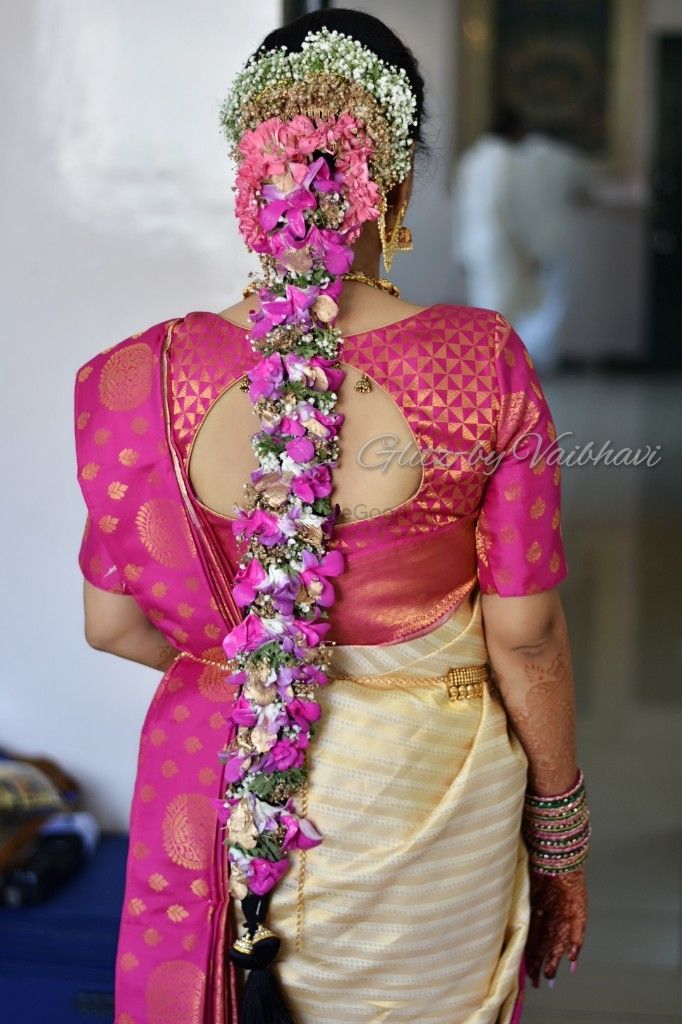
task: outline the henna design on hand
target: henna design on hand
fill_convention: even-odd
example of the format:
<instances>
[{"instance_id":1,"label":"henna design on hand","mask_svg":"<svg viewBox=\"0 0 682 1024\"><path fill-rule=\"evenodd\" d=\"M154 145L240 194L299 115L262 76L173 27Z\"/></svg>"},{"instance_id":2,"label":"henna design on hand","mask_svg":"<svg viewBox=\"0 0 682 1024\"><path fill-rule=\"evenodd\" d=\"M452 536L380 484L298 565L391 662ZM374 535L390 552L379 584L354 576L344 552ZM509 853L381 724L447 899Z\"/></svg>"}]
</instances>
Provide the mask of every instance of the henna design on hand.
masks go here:
<instances>
[{"instance_id":1,"label":"henna design on hand","mask_svg":"<svg viewBox=\"0 0 682 1024\"><path fill-rule=\"evenodd\" d=\"M583 945L587 921L588 901L584 867L562 875L544 875L530 871L530 895L531 917L528 939L526 945L526 967L534 987L539 987L539 978L545 958L544 975L548 980L555 977L561 957L565 955L572 961L576 961Z\"/></svg>"}]
</instances>

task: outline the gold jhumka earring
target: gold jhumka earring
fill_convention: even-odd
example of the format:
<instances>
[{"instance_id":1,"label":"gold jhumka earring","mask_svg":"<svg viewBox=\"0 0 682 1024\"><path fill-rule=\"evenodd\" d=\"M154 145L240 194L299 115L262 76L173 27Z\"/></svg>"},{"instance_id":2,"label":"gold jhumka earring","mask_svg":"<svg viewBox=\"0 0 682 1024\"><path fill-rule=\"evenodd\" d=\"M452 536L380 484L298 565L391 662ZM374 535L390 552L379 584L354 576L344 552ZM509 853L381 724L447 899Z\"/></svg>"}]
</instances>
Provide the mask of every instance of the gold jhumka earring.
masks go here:
<instances>
[{"instance_id":1,"label":"gold jhumka earring","mask_svg":"<svg viewBox=\"0 0 682 1024\"><path fill-rule=\"evenodd\" d=\"M388 208L386 193L382 190L379 210L380 214L378 225L384 265L388 273L391 268L395 251L407 252L413 249L412 231L402 224L407 208L407 200L402 204L397 214L394 226L389 236L386 230L386 217Z\"/></svg>"}]
</instances>

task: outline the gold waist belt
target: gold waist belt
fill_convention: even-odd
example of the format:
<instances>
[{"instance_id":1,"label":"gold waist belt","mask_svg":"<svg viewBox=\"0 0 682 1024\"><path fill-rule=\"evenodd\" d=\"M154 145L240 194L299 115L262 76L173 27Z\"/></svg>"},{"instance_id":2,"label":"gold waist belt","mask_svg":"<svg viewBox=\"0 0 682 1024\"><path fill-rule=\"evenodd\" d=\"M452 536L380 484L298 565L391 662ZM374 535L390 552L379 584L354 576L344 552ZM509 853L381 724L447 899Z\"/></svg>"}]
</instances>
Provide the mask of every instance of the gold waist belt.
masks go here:
<instances>
[{"instance_id":1,"label":"gold waist belt","mask_svg":"<svg viewBox=\"0 0 682 1024\"><path fill-rule=\"evenodd\" d=\"M445 675L428 677L412 677L404 675L386 675L352 676L344 675L330 676L331 680L337 679L346 680L368 688L380 690L422 688L446 685L450 700L472 699L482 696L484 686L490 679L489 665L485 663L480 665L451 667ZM214 667L226 672L232 672L237 667L231 662L220 662L216 660L206 659L184 650L178 653L177 658L186 657L206 665Z\"/></svg>"},{"instance_id":2,"label":"gold waist belt","mask_svg":"<svg viewBox=\"0 0 682 1024\"><path fill-rule=\"evenodd\" d=\"M334 678L350 681L368 688L380 690L424 688L445 685L451 701L481 697L484 685L490 680L490 673L488 664L472 666L461 666L450 668L445 675L428 677L412 677L404 675L355 676L339 675Z\"/></svg>"}]
</instances>

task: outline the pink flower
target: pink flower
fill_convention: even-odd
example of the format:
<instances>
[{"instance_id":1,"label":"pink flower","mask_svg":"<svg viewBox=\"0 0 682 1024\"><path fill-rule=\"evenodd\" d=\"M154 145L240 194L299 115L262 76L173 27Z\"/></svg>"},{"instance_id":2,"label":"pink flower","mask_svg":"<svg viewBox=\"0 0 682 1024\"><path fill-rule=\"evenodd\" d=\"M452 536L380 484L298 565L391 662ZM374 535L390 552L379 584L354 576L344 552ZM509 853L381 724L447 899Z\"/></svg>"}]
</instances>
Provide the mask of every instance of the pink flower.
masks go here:
<instances>
[{"instance_id":1,"label":"pink flower","mask_svg":"<svg viewBox=\"0 0 682 1024\"><path fill-rule=\"evenodd\" d=\"M286 832L281 846L283 850L296 849L310 849L320 844L323 837L313 825L305 818L301 819L284 812L280 816L280 823L285 826Z\"/></svg>"},{"instance_id":2,"label":"pink flower","mask_svg":"<svg viewBox=\"0 0 682 1024\"><path fill-rule=\"evenodd\" d=\"M300 188L285 196L273 185L264 185L261 190L263 197L268 200L259 212L259 223L265 231L270 232L279 226L288 228L295 238L304 238L307 230L304 215L304 210L316 207L317 201L312 193L305 188Z\"/></svg>"},{"instance_id":3,"label":"pink flower","mask_svg":"<svg viewBox=\"0 0 682 1024\"><path fill-rule=\"evenodd\" d=\"M327 379L328 383L328 389L335 392L339 389L345 377L345 373L343 369L334 369L332 360L322 357L316 356L310 359L311 366L316 366L322 368Z\"/></svg>"},{"instance_id":4,"label":"pink flower","mask_svg":"<svg viewBox=\"0 0 682 1024\"><path fill-rule=\"evenodd\" d=\"M290 616L293 612L295 599L298 588L296 581L290 577L276 585L270 585L267 589L275 608L281 615Z\"/></svg>"},{"instance_id":5,"label":"pink flower","mask_svg":"<svg viewBox=\"0 0 682 1024\"><path fill-rule=\"evenodd\" d=\"M307 173L302 182L303 188L310 188L311 186L317 191L325 193L341 192L344 178L343 172L336 169L332 174L329 164L325 158L321 156L310 164Z\"/></svg>"},{"instance_id":6,"label":"pink flower","mask_svg":"<svg viewBox=\"0 0 682 1024\"><path fill-rule=\"evenodd\" d=\"M268 574L260 563L257 558L252 558L245 569L239 569L236 575L236 581L233 590L233 595L237 606L244 607L254 601L258 590L262 589L268 578Z\"/></svg>"},{"instance_id":7,"label":"pink flower","mask_svg":"<svg viewBox=\"0 0 682 1024\"><path fill-rule=\"evenodd\" d=\"M349 271L354 259L354 252L350 246L341 244L336 242L330 242L324 247L323 262L325 267L329 273L335 276L341 276Z\"/></svg>"},{"instance_id":8,"label":"pink flower","mask_svg":"<svg viewBox=\"0 0 682 1024\"><path fill-rule=\"evenodd\" d=\"M310 723L319 720L321 713L321 709L318 703L314 701L300 699L296 697L287 704L286 708L287 712L292 720L303 729L307 729Z\"/></svg>"},{"instance_id":9,"label":"pink flower","mask_svg":"<svg viewBox=\"0 0 682 1024\"><path fill-rule=\"evenodd\" d=\"M293 653L298 657L303 656L309 648L318 646L330 628L330 623L326 622L320 622L314 623L304 620L298 619L294 619L289 631L293 641Z\"/></svg>"},{"instance_id":10,"label":"pink flower","mask_svg":"<svg viewBox=\"0 0 682 1024\"><path fill-rule=\"evenodd\" d=\"M314 286L304 289L288 284L286 284L286 297L278 297L271 301L263 302L261 307L264 316L269 318L272 326L276 326L285 321L291 322L298 320L309 321L309 309L317 299L320 289Z\"/></svg>"},{"instance_id":11,"label":"pink flower","mask_svg":"<svg viewBox=\"0 0 682 1024\"><path fill-rule=\"evenodd\" d=\"M231 783L240 781L245 775L250 763L250 758L246 758L242 755L237 755L230 758L226 764L225 775L226 782Z\"/></svg>"},{"instance_id":12,"label":"pink flower","mask_svg":"<svg viewBox=\"0 0 682 1024\"><path fill-rule=\"evenodd\" d=\"M320 686L325 686L328 682L328 677L323 671L316 666L312 665L304 665L300 671L300 678L304 680Z\"/></svg>"},{"instance_id":13,"label":"pink flower","mask_svg":"<svg viewBox=\"0 0 682 1024\"><path fill-rule=\"evenodd\" d=\"M272 117L250 130L244 133L238 147L240 152L247 160L256 163L260 168L261 176L259 180L278 174L283 174L288 167L289 160L296 156L296 147L292 145L293 140L289 126L276 117Z\"/></svg>"},{"instance_id":14,"label":"pink flower","mask_svg":"<svg viewBox=\"0 0 682 1024\"><path fill-rule=\"evenodd\" d=\"M308 423L311 418L318 424L325 429L321 436L328 438L336 436L344 421L344 416L340 413L326 413L311 406L306 405L300 413L307 430L308 430L316 436L320 435L319 429L313 428L312 430Z\"/></svg>"},{"instance_id":15,"label":"pink flower","mask_svg":"<svg viewBox=\"0 0 682 1024\"><path fill-rule=\"evenodd\" d=\"M305 431L305 427L299 421L285 415L280 422L280 433L284 435L290 435L296 437L300 437L304 435Z\"/></svg>"},{"instance_id":16,"label":"pink flower","mask_svg":"<svg viewBox=\"0 0 682 1024\"><path fill-rule=\"evenodd\" d=\"M218 816L218 820L221 825L227 824L232 810L226 800L218 800L215 796L211 802L215 808Z\"/></svg>"},{"instance_id":17,"label":"pink flower","mask_svg":"<svg viewBox=\"0 0 682 1024\"><path fill-rule=\"evenodd\" d=\"M301 380L306 379L308 366L307 362L301 356L293 352L285 354L283 362L289 378L293 380Z\"/></svg>"},{"instance_id":18,"label":"pink flower","mask_svg":"<svg viewBox=\"0 0 682 1024\"><path fill-rule=\"evenodd\" d=\"M270 639L259 617L250 612L246 618L231 630L224 639L222 645L228 659L232 659L238 652L248 652L256 650Z\"/></svg>"},{"instance_id":19,"label":"pink flower","mask_svg":"<svg viewBox=\"0 0 682 1024\"><path fill-rule=\"evenodd\" d=\"M230 710L230 718L236 725L250 728L254 726L258 720L258 716L252 707L248 699L245 696L241 695Z\"/></svg>"},{"instance_id":20,"label":"pink flower","mask_svg":"<svg viewBox=\"0 0 682 1024\"><path fill-rule=\"evenodd\" d=\"M312 441L305 437L301 437L293 441L288 442L285 447L286 452L295 462L300 463L310 462L313 458L315 454L315 447Z\"/></svg>"},{"instance_id":21,"label":"pink flower","mask_svg":"<svg viewBox=\"0 0 682 1024\"><path fill-rule=\"evenodd\" d=\"M272 889L279 881L287 871L289 864L287 859L272 861L261 858L252 858L250 862L250 869L248 877L248 885L250 890L258 895L263 895Z\"/></svg>"}]
</instances>

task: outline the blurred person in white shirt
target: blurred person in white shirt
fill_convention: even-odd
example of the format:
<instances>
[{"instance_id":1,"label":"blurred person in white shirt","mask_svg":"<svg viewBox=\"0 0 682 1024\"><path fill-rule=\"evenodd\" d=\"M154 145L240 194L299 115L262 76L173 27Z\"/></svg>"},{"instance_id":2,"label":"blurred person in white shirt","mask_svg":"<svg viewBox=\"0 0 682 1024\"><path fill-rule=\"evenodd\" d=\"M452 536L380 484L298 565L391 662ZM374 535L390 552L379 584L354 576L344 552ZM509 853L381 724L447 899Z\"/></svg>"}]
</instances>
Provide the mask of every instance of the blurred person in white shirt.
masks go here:
<instances>
[{"instance_id":1,"label":"blurred person in white shirt","mask_svg":"<svg viewBox=\"0 0 682 1024\"><path fill-rule=\"evenodd\" d=\"M560 334L567 310L569 294L567 247L571 206L587 196L587 190L596 177L592 162L572 147L539 132L525 131L521 121L512 110L503 109L489 133L485 133L459 158L454 189L453 255L464 271L468 305L499 309L521 335L539 372L551 373L559 362Z\"/></svg>"}]
</instances>

